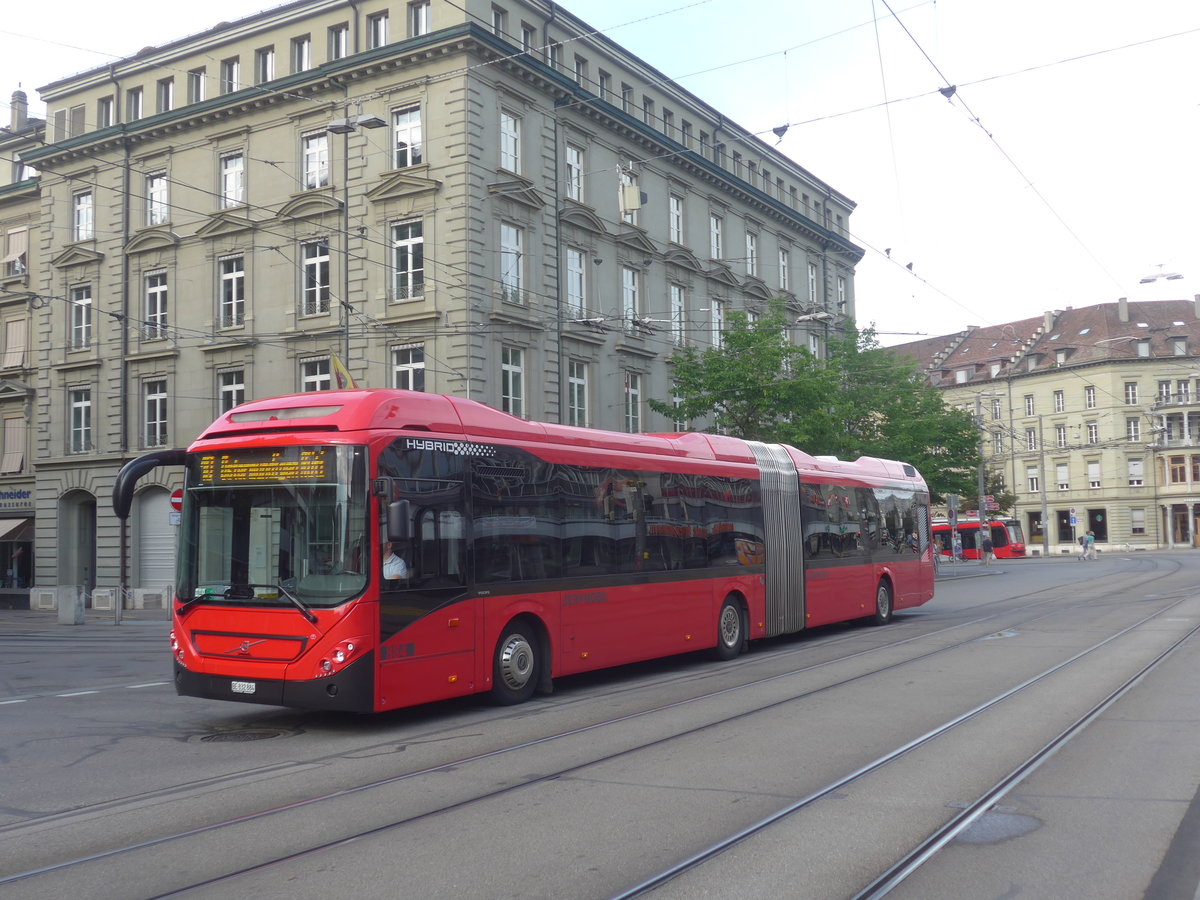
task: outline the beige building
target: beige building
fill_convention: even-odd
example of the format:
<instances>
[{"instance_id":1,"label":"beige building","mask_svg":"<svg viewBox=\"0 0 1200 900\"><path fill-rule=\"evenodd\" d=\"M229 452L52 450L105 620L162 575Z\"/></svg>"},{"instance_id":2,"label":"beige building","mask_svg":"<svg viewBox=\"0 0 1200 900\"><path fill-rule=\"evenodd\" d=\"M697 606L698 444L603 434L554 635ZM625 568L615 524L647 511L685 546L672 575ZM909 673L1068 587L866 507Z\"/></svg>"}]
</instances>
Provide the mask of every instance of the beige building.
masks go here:
<instances>
[{"instance_id":1,"label":"beige building","mask_svg":"<svg viewBox=\"0 0 1200 900\"><path fill-rule=\"evenodd\" d=\"M334 387L339 359L359 385L402 387L468 396L525 417L635 432L674 429L676 424L649 411L647 399L670 397L669 355L680 345L717 341L730 311L756 311L781 295L797 318L793 339L821 354L827 333L854 313L853 268L863 253L849 239L850 200L558 6L540 2L303 0L44 86L47 143L21 156L39 178L0 190L5 228L28 227L30 272L5 284L5 319L23 319L38 362L31 370L11 369L16 393L0 393L7 430L11 409L31 400L29 458L22 471L0 475L32 486L37 537L35 604L51 602L50 585L66 591L133 587L136 602L159 603L173 575L169 496L179 474L161 470L144 480L127 530L110 512L112 479L125 461L151 448L185 446L216 414L248 398Z\"/></svg>"},{"instance_id":2,"label":"beige building","mask_svg":"<svg viewBox=\"0 0 1200 900\"><path fill-rule=\"evenodd\" d=\"M1077 553L1077 536L1091 529L1101 550L1197 546L1200 529L1200 299L1188 301L1120 302L1048 312L1042 317L923 340L894 348L898 353L916 358L950 403L980 415L985 464L1018 497L1014 510L1031 548L1040 551L1047 529L1049 553Z\"/></svg>"}]
</instances>

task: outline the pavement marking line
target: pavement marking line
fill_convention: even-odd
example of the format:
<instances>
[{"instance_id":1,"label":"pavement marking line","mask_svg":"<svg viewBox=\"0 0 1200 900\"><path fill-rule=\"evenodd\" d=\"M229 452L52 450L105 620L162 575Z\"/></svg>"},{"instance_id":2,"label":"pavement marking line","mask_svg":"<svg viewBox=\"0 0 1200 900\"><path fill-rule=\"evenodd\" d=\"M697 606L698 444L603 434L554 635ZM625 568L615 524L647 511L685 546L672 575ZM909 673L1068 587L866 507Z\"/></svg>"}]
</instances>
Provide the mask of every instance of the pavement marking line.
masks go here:
<instances>
[{"instance_id":1,"label":"pavement marking line","mask_svg":"<svg viewBox=\"0 0 1200 900\"><path fill-rule=\"evenodd\" d=\"M83 691L68 693L62 693L54 695L54 696L66 698L67 697L73 697L101 693L97 690L89 690L87 691Z\"/></svg>"},{"instance_id":2,"label":"pavement marking line","mask_svg":"<svg viewBox=\"0 0 1200 900\"><path fill-rule=\"evenodd\" d=\"M124 687L127 689L137 689L158 686L164 686L170 683L166 681L161 681L159 682L145 683L141 684L127 685Z\"/></svg>"},{"instance_id":3,"label":"pavement marking line","mask_svg":"<svg viewBox=\"0 0 1200 900\"><path fill-rule=\"evenodd\" d=\"M18 699L14 700L8 700L0 701L0 705L7 705L26 702L28 701L25 699Z\"/></svg>"}]
</instances>

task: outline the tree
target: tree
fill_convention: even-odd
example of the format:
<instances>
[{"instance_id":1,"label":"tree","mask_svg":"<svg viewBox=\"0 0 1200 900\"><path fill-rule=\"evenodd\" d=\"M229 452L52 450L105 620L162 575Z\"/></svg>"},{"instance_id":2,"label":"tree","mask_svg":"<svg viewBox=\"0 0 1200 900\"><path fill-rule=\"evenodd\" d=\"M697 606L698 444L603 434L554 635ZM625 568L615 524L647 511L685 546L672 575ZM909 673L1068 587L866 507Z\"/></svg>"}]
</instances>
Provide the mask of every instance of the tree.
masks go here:
<instances>
[{"instance_id":1,"label":"tree","mask_svg":"<svg viewBox=\"0 0 1200 900\"><path fill-rule=\"evenodd\" d=\"M819 361L807 349L795 346L789 338L790 318L782 301L775 301L769 313L751 322L744 313L732 313L720 347L686 348L673 355L673 387L679 403L651 400L651 408L674 419L711 419L715 430L745 439L787 443L814 455L836 455L849 460L864 455L901 460L917 467L935 494L967 491L972 487L979 458L978 432L970 416L943 404L940 392L928 385L914 363L899 358L879 347L873 331L858 332L851 324L846 336L830 340L828 359Z\"/></svg>"}]
</instances>

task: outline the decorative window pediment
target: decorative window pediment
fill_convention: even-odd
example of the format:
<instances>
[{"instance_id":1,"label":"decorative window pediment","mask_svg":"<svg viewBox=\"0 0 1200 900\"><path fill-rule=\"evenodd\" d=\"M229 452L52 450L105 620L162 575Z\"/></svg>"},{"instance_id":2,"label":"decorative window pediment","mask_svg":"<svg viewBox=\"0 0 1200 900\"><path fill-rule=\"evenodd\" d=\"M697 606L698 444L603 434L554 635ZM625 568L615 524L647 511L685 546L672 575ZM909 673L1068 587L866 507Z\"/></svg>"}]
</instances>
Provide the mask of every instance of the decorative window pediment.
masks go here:
<instances>
[{"instance_id":1,"label":"decorative window pediment","mask_svg":"<svg viewBox=\"0 0 1200 900\"><path fill-rule=\"evenodd\" d=\"M254 229L257 223L245 217L227 212L213 214L209 219L197 232L198 236L204 238L217 238Z\"/></svg>"},{"instance_id":2,"label":"decorative window pediment","mask_svg":"<svg viewBox=\"0 0 1200 900\"><path fill-rule=\"evenodd\" d=\"M696 272L703 272L704 270L698 259L691 251L681 248L671 248L664 255L664 261Z\"/></svg>"},{"instance_id":3,"label":"decorative window pediment","mask_svg":"<svg viewBox=\"0 0 1200 900\"><path fill-rule=\"evenodd\" d=\"M125 253L135 253L169 248L173 248L181 242L178 235L166 229L156 229L142 232L132 238L126 245L124 249Z\"/></svg>"},{"instance_id":4,"label":"decorative window pediment","mask_svg":"<svg viewBox=\"0 0 1200 900\"><path fill-rule=\"evenodd\" d=\"M616 242L642 253L654 254L658 252L654 244L640 228L624 225L615 237Z\"/></svg>"},{"instance_id":5,"label":"decorative window pediment","mask_svg":"<svg viewBox=\"0 0 1200 900\"><path fill-rule=\"evenodd\" d=\"M586 207L570 203L559 210L559 220L562 225L574 225L597 234L608 234L607 229L604 223L596 214Z\"/></svg>"},{"instance_id":6,"label":"decorative window pediment","mask_svg":"<svg viewBox=\"0 0 1200 900\"><path fill-rule=\"evenodd\" d=\"M546 205L546 201L539 192L534 189L532 183L522 178L512 178L508 180L487 184L488 192L493 196L504 197L534 209L541 209Z\"/></svg>"},{"instance_id":7,"label":"decorative window pediment","mask_svg":"<svg viewBox=\"0 0 1200 900\"><path fill-rule=\"evenodd\" d=\"M376 185L367 192L366 196L372 201L377 202L410 197L439 190L442 183L437 180L416 175L410 170L385 173Z\"/></svg>"},{"instance_id":8,"label":"decorative window pediment","mask_svg":"<svg viewBox=\"0 0 1200 900\"><path fill-rule=\"evenodd\" d=\"M70 247L51 260L51 264L57 268L63 268L100 262L105 257L102 253L82 247Z\"/></svg>"},{"instance_id":9,"label":"decorative window pediment","mask_svg":"<svg viewBox=\"0 0 1200 900\"><path fill-rule=\"evenodd\" d=\"M753 277L748 277L743 284L743 289L747 296L763 300L770 300L774 295L760 278Z\"/></svg>"},{"instance_id":10,"label":"decorative window pediment","mask_svg":"<svg viewBox=\"0 0 1200 900\"><path fill-rule=\"evenodd\" d=\"M708 269L706 273L707 277L722 284L732 287L741 287L740 283L728 265L718 262Z\"/></svg>"},{"instance_id":11,"label":"decorative window pediment","mask_svg":"<svg viewBox=\"0 0 1200 900\"><path fill-rule=\"evenodd\" d=\"M319 192L310 192L295 196L284 204L277 213L279 219L297 219L314 217L330 213L340 213L342 206L341 201L327 193Z\"/></svg>"}]
</instances>

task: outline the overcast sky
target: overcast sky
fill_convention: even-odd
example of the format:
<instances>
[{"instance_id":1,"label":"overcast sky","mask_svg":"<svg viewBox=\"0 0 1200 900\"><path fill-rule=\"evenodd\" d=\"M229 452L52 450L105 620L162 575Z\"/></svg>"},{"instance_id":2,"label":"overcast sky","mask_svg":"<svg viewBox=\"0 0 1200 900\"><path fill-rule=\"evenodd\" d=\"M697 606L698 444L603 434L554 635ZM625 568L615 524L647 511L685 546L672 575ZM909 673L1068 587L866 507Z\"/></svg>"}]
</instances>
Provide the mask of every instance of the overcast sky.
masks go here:
<instances>
[{"instance_id":1,"label":"overcast sky","mask_svg":"<svg viewBox=\"0 0 1200 900\"><path fill-rule=\"evenodd\" d=\"M1098 6L1091 0L603 0L567 0L563 6L746 128L774 142L773 128L789 126L777 148L859 204L851 220L852 238L867 251L855 277L859 321L877 327L885 344L1037 315L1046 310L1112 301L1189 298L1200 291L1200 8L1196 0L1147 0ZM118 5L53 0L0 28L0 99L6 101L19 82L30 95L33 115L45 115L35 96L36 86L273 6L253 0L211 0L199 5L123 0ZM1140 285L1141 278L1172 272L1186 277Z\"/></svg>"}]
</instances>

